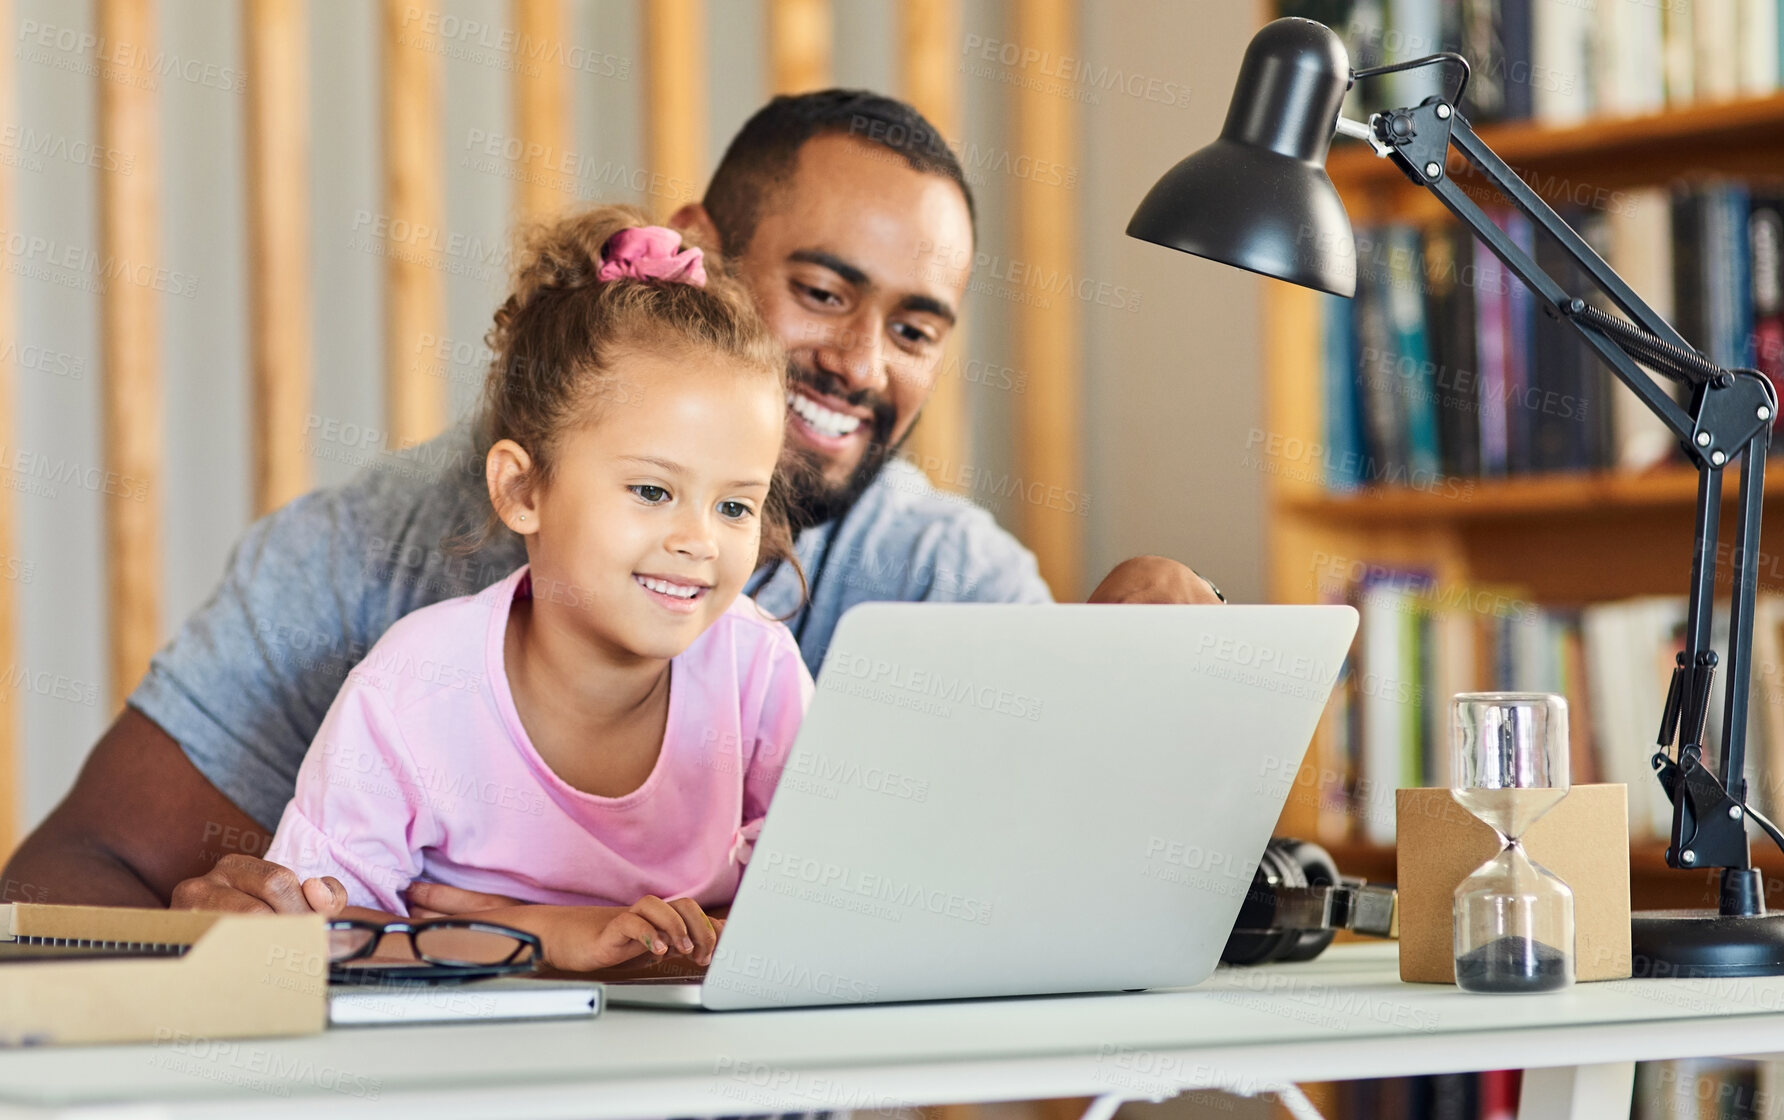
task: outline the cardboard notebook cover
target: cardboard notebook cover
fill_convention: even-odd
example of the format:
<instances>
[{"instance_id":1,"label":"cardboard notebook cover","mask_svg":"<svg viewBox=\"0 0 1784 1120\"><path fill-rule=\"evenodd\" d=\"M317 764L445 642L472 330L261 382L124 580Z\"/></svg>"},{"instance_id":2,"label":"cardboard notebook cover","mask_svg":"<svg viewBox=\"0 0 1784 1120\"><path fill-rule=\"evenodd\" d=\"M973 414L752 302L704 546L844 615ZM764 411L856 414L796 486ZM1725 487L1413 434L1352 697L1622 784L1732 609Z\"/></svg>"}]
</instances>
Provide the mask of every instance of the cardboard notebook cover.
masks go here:
<instances>
[{"instance_id":1,"label":"cardboard notebook cover","mask_svg":"<svg viewBox=\"0 0 1784 1120\"><path fill-rule=\"evenodd\" d=\"M1558 876L1574 893L1576 980L1587 981L1629 978L1631 972L1629 846L1626 787L1621 784L1574 785L1565 798L1533 825L1523 841L1528 858ZM1400 977L1405 982L1454 983L1453 908L1455 887L1500 849L1496 834L1454 800L1447 787L1397 790L1397 874Z\"/></svg>"},{"instance_id":2,"label":"cardboard notebook cover","mask_svg":"<svg viewBox=\"0 0 1784 1120\"><path fill-rule=\"evenodd\" d=\"M0 961L0 1046L157 1041L193 1036L216 1038L310 1034L321 1031L326 1021L327 940L320 916L240 915L186 911L21 904L0 907L0 941L31 938L89 942L190 946L180 955Z\"/></svg>"}]
</instances>

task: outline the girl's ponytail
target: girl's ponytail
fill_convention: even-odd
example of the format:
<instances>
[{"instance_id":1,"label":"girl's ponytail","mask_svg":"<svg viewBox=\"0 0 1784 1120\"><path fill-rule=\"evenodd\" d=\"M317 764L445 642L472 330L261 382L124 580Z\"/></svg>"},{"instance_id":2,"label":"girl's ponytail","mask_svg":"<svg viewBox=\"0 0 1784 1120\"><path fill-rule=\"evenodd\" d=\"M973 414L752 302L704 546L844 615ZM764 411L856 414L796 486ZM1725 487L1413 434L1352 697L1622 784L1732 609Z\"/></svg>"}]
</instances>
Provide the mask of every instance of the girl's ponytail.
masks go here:
<instances>
[{"instance_id":1,"label":"girl's ponytail","mask_svg":"<svg viewBox=\"0 0 1784 1120\"><path fill-rule=\"evenodd\" d=\"M493 326L484 340L497 359L509 346L517 317L543 292L570 293L585 290L603 282L600 277L603 249L614 236L627 229L649 226L647 215L635 207L614 205L599 207L549 223L523 228L509 297L496 312Z\"/></svg>"}]
</instances>

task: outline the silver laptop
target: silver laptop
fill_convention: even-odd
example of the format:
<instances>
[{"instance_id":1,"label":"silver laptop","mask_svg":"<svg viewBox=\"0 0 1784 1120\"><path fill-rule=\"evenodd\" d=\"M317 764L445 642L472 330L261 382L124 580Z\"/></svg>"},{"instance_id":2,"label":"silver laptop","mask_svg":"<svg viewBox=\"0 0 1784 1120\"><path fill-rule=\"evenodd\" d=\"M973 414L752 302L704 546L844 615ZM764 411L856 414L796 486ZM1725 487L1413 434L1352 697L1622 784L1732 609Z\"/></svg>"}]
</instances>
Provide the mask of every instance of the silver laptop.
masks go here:
<instances>
[{"instance_id":1,"label":"silver laptop","mask_svg":"<svg viewBox=\"0 0 1784 1120\"><path fill-rule=\"evenodd\" d=\"M710 968L702 979L609 983L608 1002L722 1010L1127 990L1196 984L1212 973L1358 624L1351 607L865 604L842 618Z\"/></svg>"}]
</instances>

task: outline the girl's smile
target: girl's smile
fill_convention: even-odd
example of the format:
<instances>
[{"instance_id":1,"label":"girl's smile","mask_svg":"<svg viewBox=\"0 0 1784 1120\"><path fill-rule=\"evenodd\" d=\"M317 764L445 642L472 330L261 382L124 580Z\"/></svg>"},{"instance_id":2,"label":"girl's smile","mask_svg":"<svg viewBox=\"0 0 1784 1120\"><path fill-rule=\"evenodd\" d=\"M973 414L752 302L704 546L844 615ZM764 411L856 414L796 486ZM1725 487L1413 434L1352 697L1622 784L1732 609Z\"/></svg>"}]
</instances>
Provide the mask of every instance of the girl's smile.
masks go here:
<instances>
[{"instance_id":1,"label":"girl's smile","mask_svg":"<svg viewBox=\"0 0 1784 1120\"><path fill-rule=\"evenodd\" d=\"M633 578L663 609L682 614L693 614L699 610L699 601L709 594L712 589L710 584L675 579L671 577L634 573Z\"/></svg>"}]
</instances>

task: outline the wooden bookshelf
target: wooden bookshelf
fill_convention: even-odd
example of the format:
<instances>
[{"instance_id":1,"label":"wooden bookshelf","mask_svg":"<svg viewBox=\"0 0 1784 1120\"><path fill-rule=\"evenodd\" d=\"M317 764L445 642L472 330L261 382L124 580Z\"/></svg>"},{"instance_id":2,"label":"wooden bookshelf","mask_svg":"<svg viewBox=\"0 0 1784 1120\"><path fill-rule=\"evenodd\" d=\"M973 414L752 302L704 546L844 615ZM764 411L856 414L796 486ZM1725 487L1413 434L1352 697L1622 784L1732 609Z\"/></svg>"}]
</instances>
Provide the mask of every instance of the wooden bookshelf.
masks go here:
<instances>
[{"instance_id":1,"label":"wooden bookshelf","mask_svg":"<svg viewBox=\"0 0 1784 1120\"><path fill-rule=\"evenodd\" d=\"M1568 201L1587 206L1600 189L1606 192L1665 182L1674 177L1708 174L1773 178L1784 172L1778 160L1784 129L1783 93L1762 98L1694 105L1648 116L1618 118L1560 127L1524 122L1480 126L1478 135L1553 204ZM1326 166L1355 224L1451 220L1433 195L1410 182L1389 160L1378 157L1363 142L1341 137L1334 144ZM1466 162L1453 152L1447 169L1468 189L1490 190L1482 180L1466 174Z\"/></svg>"},{"instance_id":2,"label":"wooden bookshelf","mask_svg":"<svg viewBox=\"0 0 1784 1120\"><path fill-rule=\"evenodd\" d=\"M1320 297L1306 289L1266 280L1263 352L1266 371L1266 445L1255 449L1270 504L1267 553L1271 600L1286 603L1318 602L1322 576L1351 563L1418 567L1446 586L1488 588L1539 603L1576 604L1648 594L1684 595L1688 584L1697 475L1678 464L1640 473L1603 472L1474 480L1462 491L1375 488L1332 495L1323 488L1316 449L1322 444ZM1661 185L1693 176L1777 177L1784 169L1784 94L1764 98L1694 106L1650 116L1557 127L1528 122L1482 127L1483 139L1540 191L1559 199L1571 193ZM1327 167L1357 227L1380 221L1421 224L1454 222L1429 195L1359 144L1335 145ZM1707 875L1665 869L1656 842L1639 844L1632 853L1632 885L1637 905L1706 905ZM1784 459L1774 459L1762 543L1761 589L1784 587ZM1393 849L1348 843L1329 846L1346 872L1393 879ZM1312 781L1296 786L1278 828L1281 834L1318 838L1317 789ZM1755 859L1784 896L1784 857L1754 841ZM1732 472L1724 479L1723 539L1731 550L1738 479ZM1663 696L1633 698L1659 714Z\"/></svg>"},{"instance_id":3,"label":"wooden bookshelf","mask_svg":"<svg viewBox=\"0 0 1784 1120\"><path fill-rule=\"evenodd\" d=\"M1590 517L1634 510L1691 511L1695 505L1699 473L1685 466L1670 466L1642 473L1603 471L1474 480L1465 494L1457 497L1405 488L1371 488L1351 494L1290 495L1284 501L1299 512L1340 520L1392 524L1412 521L1451 522L1500 519L1532 515ZM1774 476L1766 481L1767 504L1784 504L1784 477ZM1737 501L1738 478L1726 476L1722 496L1725 505Z\"/></svg>"}]
</instances>

